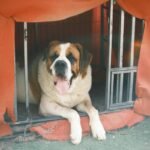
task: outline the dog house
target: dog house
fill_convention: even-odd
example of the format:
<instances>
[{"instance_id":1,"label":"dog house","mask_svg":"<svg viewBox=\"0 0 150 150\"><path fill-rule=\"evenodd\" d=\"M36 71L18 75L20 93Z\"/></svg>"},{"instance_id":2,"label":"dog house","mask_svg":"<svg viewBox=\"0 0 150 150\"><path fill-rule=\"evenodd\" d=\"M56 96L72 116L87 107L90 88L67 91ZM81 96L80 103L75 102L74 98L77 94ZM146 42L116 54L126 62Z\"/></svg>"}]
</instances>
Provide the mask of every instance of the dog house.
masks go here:
<instances>
[{"instance_id":1,"label":"dog house","mask_svg":"<svg viewBox=\"0 0 150 150\"><path fill-rule=\"evenodd\" d=\"M0 52L1 50L0 60L2 65L0 67L2 84L0 85L1 95L1 111L0 115L1 126L7 131L1 133L2 136L12 133L8 125L13 126L15 134L16 130L23 131L34 124L48 121L62 119L56 116L43 117L38 114L38 106L29 103L28 92L28 66L30 65L30 61L42 50L48 45L49 41L55 40L77 42L81 43L83 47L93 54L92 68L93 72L93 85L90 94L93 100L93 104L102 114L122 110L125 108L134 108L136 112L146 115L150 115L149 108L150 108L149 93L149 72L148 68L149 64L149 53L148 49L150 45L148 40L150 35L149 22L149 18L150 14L149 10L150 2L146 0L141 3L139 0L132 0L125 2L122 0L115 1L111 0L108 3L107 0L81 1L71 1L65 0L59 3L54 1L43 2L43 7L40 1L24 2L15 0L17 5L5 2L2 3L0 11L2 15L0 17L0 28L2 28L2 36L0 36ZM25 103L17 103L15 67L18 61L25 71L25 92L26 98ZM7 116L3 116L7 110ZM86 116L82 112L80 116ZM14 122L9 121L10 117ZM72 5L72 9L68 8ZM135 5L135 9L131 8Z\"/></svg>"}]
</instances>

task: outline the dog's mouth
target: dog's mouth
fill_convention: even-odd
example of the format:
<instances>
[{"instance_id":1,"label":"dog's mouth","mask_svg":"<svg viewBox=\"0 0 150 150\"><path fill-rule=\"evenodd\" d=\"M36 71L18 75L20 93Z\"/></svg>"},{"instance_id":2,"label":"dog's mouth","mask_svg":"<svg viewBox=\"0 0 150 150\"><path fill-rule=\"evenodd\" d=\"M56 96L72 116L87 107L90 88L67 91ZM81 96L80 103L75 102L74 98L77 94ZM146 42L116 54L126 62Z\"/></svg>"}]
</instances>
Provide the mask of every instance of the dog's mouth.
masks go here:
<instances>
[{"instance_id":1,"label":"dog's mouth","mask_svg":"<svg viewBox=\"0 0 150 150\"><path fill-rule=\"evenodd\" d=\"M54 85L59 94L63 95L67 93L70 87L70 83L71 84L69 80L65 79L66 78L55 77L54 81Z\"/></svg>"}]
</instances>

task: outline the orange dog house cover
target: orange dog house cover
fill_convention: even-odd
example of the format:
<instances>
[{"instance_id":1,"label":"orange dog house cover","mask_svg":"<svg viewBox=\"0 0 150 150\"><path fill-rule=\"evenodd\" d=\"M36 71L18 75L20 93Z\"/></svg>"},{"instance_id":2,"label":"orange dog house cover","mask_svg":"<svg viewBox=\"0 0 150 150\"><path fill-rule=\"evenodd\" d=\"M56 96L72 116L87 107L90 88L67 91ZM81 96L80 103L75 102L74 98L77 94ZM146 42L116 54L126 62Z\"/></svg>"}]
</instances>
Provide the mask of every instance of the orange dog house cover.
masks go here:
<instances>
[{"instance_id":1,"label":"orange dog house cover","mask_svg":"<svg viewBox=\"0 0 150 150\"><path fill-rule=\"evenodd\" d=\"M1 132L0 130L0 135L6 135L11 133L11 130L4 120L4 114L7 112L10 118L14 121L16 120L14 110L14 103L15 83L14 79L15 79L14 53L15 45L14 46L15 40L14 36L15 30L15 22L33 22L54 21L64 19L84 12L94 8L107 1L108 0L63 0L59 1L53 0L43 0L45 1L37 0L32 0L28 1L20 0L0 0L0 126ZM119 5L133 15L140 18L145 19L145 28L141 50L137 76L137 82L136 86L138 99L137 100L134 107L136 112L146 115L150 115L150 63L149 59L150 53L149 48L150 50L150 41L149 43L150 35L150 0L118 0Z\"/></svg>"}]
</instances>

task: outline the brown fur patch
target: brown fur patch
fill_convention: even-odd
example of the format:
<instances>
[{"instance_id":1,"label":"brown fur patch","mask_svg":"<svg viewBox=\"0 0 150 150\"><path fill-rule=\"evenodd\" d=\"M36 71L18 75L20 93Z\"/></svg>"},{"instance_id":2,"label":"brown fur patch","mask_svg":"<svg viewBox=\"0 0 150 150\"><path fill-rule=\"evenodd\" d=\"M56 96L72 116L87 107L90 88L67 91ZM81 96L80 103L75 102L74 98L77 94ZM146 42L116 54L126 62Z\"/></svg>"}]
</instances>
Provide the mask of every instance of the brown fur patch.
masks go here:
<instances>
[{"instance_id":1,"label":"brown fur patch","mask_svg":"<svg viewBox=\"0 0 150 150\"><path fill-rule=\"evenodd\" d=\"M81 74L83 78L86 76L87 72L87 68L89 64L90 64L92 59L92 55L87 51L83 49L81 45L77 43L71 43L71 44L67 50L66 52L66 56L69 56L67 55L72 54L74 56L75 60L75 61L72 65L71 63L72 73L73 71L75 75L78 75L79 72ZM51 57L56 54L57 55L59 55L61 50L59 46L59 45L63 43L60 42L58 41L54 41L50 43L48 47L47 54L47 68L49 72L50 70L50 66L52 63Z\"/></svg>"},{"instance_id":2,"label":"brown fur patch","mask_svg":"<svg viewBox=\"0 0 150 150\"><path fill-rule=\"evenodd\" d=\"M50 67L52 63L52 62L49 57L46 62L46 66L49 73L50 71Z\"/></svg>"},{"instance_id":3,"label":"brown fur patch","mask_svg":"<svg viewBox=\"0 0 150 150\"><path fill-rule=\"evenodd\" d=\"M76 76L78 75L79 71L80 55L80 54L77 48L72 44L71 44L69 48L68 48L66 52L66 56L67 56L71 54L72 54L75 59L75 62L72 64L71 65L72 72L74 72Z\"/></svg>"},{"instance_id":4,"label":"brown fur patch","mask_svg":"<svg viewBox=\"0 0 150 150\"><path fill-rule=\"evenodd\" d=\"M76 44L73 44L79 52L79 71L81 74L83 79L85 77L87 73L87 70L88 64L89 66L92 60L92 56L88 51L84 50L82 46L78 43L74 43Z\"/></svg>"},{"instance_id":5,"label":"brown fur patch","mask_svg":"<svg viewBox=\"0 0 150 150\"><path fill-rule=\"evenodd\" d=\"M46 59L47 57L46 64L47 62L46 66L47 64L47 70L50 71L50 67L52 63L52 57L55 55L59 55L60 54L60 50L61 50L59 46L60 44L60 42L58 41L54 41L50 43L47 50L47 54Z\"/></svg>"}]
</instances>

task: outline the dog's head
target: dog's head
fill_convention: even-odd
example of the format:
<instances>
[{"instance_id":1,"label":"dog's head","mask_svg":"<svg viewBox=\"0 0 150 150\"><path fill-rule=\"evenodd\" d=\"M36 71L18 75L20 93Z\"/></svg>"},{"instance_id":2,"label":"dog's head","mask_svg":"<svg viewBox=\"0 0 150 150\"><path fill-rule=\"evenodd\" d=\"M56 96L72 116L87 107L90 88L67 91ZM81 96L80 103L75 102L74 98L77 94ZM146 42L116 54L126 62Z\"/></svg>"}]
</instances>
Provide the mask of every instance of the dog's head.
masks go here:
<instances>
[{"instance_id":1,"label":"dog's head","mask_svg":"<svg viewBox=\"0 0 150 150\"><path fill-rule=\"evenodd\" d=\"M44 60L46 60L47 69L50 74L54 77L54 84L59 93L62 94L66 93L67 91L70 87L73 79L77 77L79 74L83 78L85 77L87 72L87 68L90 63L92 58L91 54L84 50L80 44L76 43L62 43L58 41L54 41L49 44L49 45L44 56Z\"/></svg>"}]
</instances>

